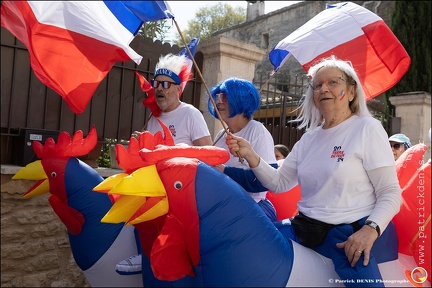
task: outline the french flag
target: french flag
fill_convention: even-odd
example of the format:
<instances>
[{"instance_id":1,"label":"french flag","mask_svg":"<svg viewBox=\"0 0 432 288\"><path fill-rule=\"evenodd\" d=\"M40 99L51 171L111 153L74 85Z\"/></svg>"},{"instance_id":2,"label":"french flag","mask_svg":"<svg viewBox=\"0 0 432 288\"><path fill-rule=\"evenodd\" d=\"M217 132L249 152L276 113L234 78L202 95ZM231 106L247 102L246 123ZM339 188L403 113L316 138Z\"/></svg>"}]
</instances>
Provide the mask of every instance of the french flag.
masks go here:
<instances>
[{"instance_id":1,"label":"french flag","mask_svg":"<svg viewBox=\"0 0 432 288\"><path fill-rule=\"evenodd\" d=\"M196 50L199 43L199 38L192 38L188 45L187 46L193 57L195 56ZM185 46L178 54L178 56L180 56L185 55L188 65L189 69L192 69L193 64L193 60L189 54ZM184 90L187 83L186 81L186 83L182 83L182 90Z\"/></svg>"},{"instance_id":2,"label":"french flag","mask_svg":"<svg viewBox=\"0 0 432 288\"><path fill-rule=\"evenodd\" d=\"M132 60L139 65L142 57L133 50L129 45L144 22L160 20L174 17L166 1L2 1L1 12L1 25L7 29L25 45L29 52L31 66L36 76L40 81L63 97L70 108L74 113L78 114L83 112L100 83L116 62L124 62Z\"/></svg>"},{"instance_id":3,"label":"french flag","mask_svg":"<svg viewBox=\"0 0 432 288\"><path fill-rule=\"evenodd\" d=\"M194 57L197 47L199 43L199 39L197 38L192 38L188 45L188 48L192 55ZM191 69L193 65L193 61L190 56L185 46L178 54L180 56L185 55L187 59L189 65L189 69Z\"/></svg>"},{"instance_id":4,"label":"french flag","mask_svg":"<svg viewBox=\"0 0 432 288\"><path fill-rule=\"evenodd\" d=\"M400 42L381 18L367 9L351 2L344 2L330 6L303 25L277 44L269 53L269 58L274 67L274 73L282 66L292 54L306 71L318 60L333 55L342 60L350 61L357 72L366 94L366 100L372 99L397 84L410 67L411 59Z\"/></svg>"}]
</instances>

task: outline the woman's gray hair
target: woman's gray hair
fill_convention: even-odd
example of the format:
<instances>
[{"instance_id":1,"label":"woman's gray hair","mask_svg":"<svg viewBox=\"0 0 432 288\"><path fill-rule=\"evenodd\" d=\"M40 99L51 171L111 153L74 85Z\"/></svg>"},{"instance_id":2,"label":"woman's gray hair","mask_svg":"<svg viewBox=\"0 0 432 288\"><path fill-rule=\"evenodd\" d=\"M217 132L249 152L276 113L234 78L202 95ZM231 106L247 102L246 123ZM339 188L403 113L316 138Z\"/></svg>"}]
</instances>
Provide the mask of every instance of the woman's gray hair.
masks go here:
<instances>
[{"instance_id":1,"label":"woman's gray hair","mask_svg":"<svg viewBox=\"0 0 432 288\"><path fill-rule=\"evenodd\" d=\"M355 92L353 101L350 102L350 108L353 113L359 116L371 116L366 104L365 95L363 88L355 70L349 62L337 59L335 56L330 56L329 58L325 58L316 64L310 67L308 73L311 83L313 82L315 76L320 69L324 67L333 67L338 69L347 75L347 82L355 86ZM323 117L317 108L314 103L314 90L312 85L307 85L306 93L303 95L301 103L299 107L300 110L299 117L291 122L300 122L298 129L306 128L306 131L313 129L321 125L324 121Z\"/></svg>"}]
</instances>

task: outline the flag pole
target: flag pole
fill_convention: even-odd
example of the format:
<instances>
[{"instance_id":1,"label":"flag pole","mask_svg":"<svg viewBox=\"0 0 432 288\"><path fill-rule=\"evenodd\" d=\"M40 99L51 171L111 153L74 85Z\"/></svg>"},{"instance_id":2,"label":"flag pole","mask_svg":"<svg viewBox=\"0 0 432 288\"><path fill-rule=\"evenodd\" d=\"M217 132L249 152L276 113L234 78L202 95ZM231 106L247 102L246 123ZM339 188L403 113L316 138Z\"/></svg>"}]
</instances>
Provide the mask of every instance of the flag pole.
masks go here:
<instances>
[{"instance_id":1,"label":"flag pole","mask_svg":"<svg viewBox=\"0 0 432 288\"><path fill-rule=\"evenodd\" d=\"M187 51L191 59L192 60L196 70L198 73L207 92L212 103L214 107L218 117L225 131L228 132L228 131L224 123L221 119L222 119L220 114L218 110L215 102L210 92L208 87L200 70L196 62L195 61L194 57L191 52L182 33L181 32L177 22L176 22L174 18L173 20L180 35Z\"/></svg>"},{"instance_id":2,"label":"flag pole","mask_svg":"<svg viewBox=\"0 0 432 288\"><path fill-rule=\"evenodd\" d=\"M219 120L223 127L228 136L228 129L225 124L222 120L222 118L215 102L206 83L204 78L196 62L195 61L194 57L191 52L181 31L178 24L174 18L173 19L173 20L180 35L187 51L191 59L192 60L196 70L199 75L206 90L209 96L209 98L212 103L214 107ZM238 158L239 156L239 160L242 164L243 163L243 159L240 155L238 151L237 153Z\"/></svg>"},{"instance_id":3,"label":"flag pole","mask_svg":"<svg viewBox=\"0 0 432 288\"><path fill-rule=\"evenodd\" d=\"M269 78L261 87L259 91L260 93L260 95L262 91L265 86L269 84L270 81L276 73L278 71L274 71L273 74L272 72Z\"/></svg>"}]
</instances>

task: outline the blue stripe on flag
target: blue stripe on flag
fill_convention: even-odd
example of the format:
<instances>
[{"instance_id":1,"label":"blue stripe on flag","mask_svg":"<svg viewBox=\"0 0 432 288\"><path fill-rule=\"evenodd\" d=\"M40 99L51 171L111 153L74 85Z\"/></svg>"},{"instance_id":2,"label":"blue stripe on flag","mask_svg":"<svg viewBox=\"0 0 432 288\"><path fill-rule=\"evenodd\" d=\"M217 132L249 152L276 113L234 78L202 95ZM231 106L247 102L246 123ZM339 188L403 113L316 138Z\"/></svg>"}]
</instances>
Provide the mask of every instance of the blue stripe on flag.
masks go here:
<instances>
[{"instance_id":1,"label":"blue stripe on flag","mask_svg":"<svg viewBox=\"0 0 432 288\"><path fill-rule=\"evenodd\" d=\"M284 59L288 57L289 53L290 52L286 50L276 49L275 48L271 50L269 54L269 59L273 66L275 71L279 69L279 68L283 63Z\"/></svg>"},{"instance_id":2,"label":"blue stripe on flag","mask_svg":"<svg viewBox=\"0 0 432 288\"><path fill-rule=\"evenodd\" d=\"M104 1L104 3L124 27L134 35L136 35L138 31L141 27L143 22L155 21L169 18L173 18L174 16L168 8L164 1Z\"/></svg>"},{"instance_id":3,"label":"blue stripe on flag","mask_svg":"<svg viewBox=\"0 0 432 288\"><path fill-rule=\"evenodd\" d=\"M170 18L174 18L174 14L169 10L167 4L163 1L120 1L127 7L139 18L144 22L155 21Z\"/></svg>"},{"instance_id":4,"label":"blue stripe on flag","mask_svg":"<svg viewBox=\"0 0 432 288\"><path fill-rule=\"evenodd\" d=\"M192 55L194 56L196 52L196 49L199 43L199 39L198 38L194 38L189 42L188 47L191 52ZM179 56L185 55L188 58L190 59L189 55L186 48L185 47L178 53L178 57Z\"/></svg>"},{"instance_id":5,"label":"blue stripe on flag","mask_svg":"<svg viewBox=\"0 0 432 288\"><path fill-rule=\"evenodd\" d=\"M142 20L141 20L128 9L122 2L118 1L104 1L104 3L107 7L119 21L127 30L131 32L131 34L136 35L138 31L142 25Z\"/></svg>"}]
</instances>

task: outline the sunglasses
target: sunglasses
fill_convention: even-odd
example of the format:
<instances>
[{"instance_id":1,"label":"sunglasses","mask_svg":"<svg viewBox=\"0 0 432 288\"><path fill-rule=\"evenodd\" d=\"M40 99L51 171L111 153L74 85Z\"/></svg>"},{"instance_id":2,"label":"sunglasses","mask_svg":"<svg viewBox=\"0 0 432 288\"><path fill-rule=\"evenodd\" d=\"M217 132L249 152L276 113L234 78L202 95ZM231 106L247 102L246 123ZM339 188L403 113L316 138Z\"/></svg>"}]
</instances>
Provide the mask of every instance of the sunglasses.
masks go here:
<instances>
[{"instance_id":1,"label":"sunglasses","mask_svg":"<svg viewBox=\"0 0 432 288\"><path fill-rule=\"evenodd\" d=\"M158 88L161 84L163 89L168 89L172 86L170 85L176 85L178 84L174 82L164 81L151 80L150 82L152 87L154 88Z\"/></svg>"},{"instance_id":2,"label":"sunglasses","mask_svg":"<svg viewBox=\"0 0 432 288\"><path fill-rule=\"evenodd\" d=\"M229 102L227 100L226 94L224 93L217 93L214 98L215 100L215 102L225 103Z\"/></svg>"},{"instance_id":3,"label":"sunglasses","mask_svg":"<svg viewBox=\"0 0 432 288\"><path fill-rule=\"evenodd\" d=\"M402 144L400 143L396 143L394 144L390 144L390 147L396 149L394 150L399 150Z\"/></svg>"}]
</instances>

